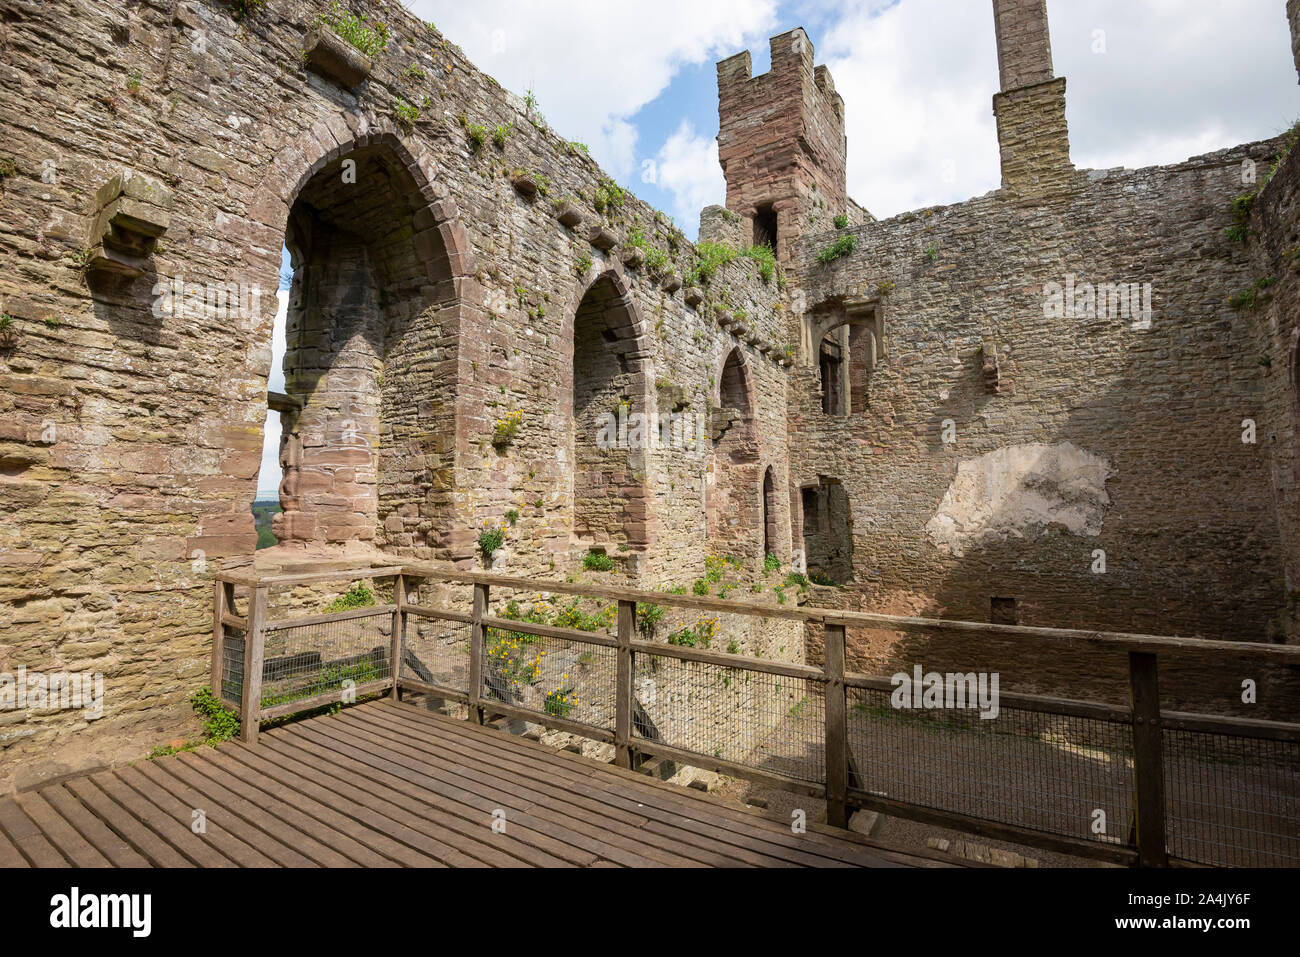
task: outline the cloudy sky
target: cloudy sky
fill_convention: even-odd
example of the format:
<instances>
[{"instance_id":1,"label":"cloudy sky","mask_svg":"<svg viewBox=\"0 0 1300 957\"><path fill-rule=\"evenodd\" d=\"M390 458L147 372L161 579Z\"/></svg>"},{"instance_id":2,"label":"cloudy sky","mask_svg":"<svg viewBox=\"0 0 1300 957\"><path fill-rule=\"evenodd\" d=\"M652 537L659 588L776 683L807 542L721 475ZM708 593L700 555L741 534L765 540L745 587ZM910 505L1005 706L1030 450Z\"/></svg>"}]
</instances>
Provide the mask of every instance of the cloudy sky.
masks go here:
<instances>
[{"instance_id":1,"label":"cloudy sky","mask_svg":"<svg viewBox=\"0 0 1300 957\"><path fill-rule=\"evenodd\" d=\"M689 237L696 236L700 208L724 201L725 187L717 159L716 60L749 48L758 74L769 68L768 36L802 25L815 45L817 62L828 64L846 106L849 194L878 217L979 196L1000 185L999 161L990 99L999 85L990 0L461 0L402 0L420 18L433 21L482 70L519 95L532 89L548 122L562 137L587 143L595 157L618 181L673 218ZM1300 117L1300 90L1290 50L1284 0L1048 0L1056 74L1065 77L1073 160L1081 167L1141 166L1178 161L1212 150L1275 135ZM278 427L269 438L260 489L276 488ZM282 355L282 326L277 329L276 377Z\"/></svg>"}]
</instances>

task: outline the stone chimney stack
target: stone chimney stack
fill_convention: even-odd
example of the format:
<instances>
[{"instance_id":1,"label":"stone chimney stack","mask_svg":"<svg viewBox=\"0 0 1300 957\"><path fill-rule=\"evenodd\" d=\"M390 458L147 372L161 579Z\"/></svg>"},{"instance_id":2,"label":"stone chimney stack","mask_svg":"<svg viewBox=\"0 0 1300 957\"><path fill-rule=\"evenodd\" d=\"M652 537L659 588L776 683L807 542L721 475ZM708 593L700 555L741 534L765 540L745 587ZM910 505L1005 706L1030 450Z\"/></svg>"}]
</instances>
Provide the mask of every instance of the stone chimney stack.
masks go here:
<instances>
[{"instance_id":1,"label":"stone chimney stack","mask_svg":"<svg viewBox=\"0 0 1300 957\"><path fill-rule=\"evenodd\" d=\"M1001 89L993 98L1001 155L1003 190L1025 197L1041 196L1067 186L1073 175L1065 110L1065 79L1054 77L1046 0L993 0Z\"/></svg>"}]
</instances>

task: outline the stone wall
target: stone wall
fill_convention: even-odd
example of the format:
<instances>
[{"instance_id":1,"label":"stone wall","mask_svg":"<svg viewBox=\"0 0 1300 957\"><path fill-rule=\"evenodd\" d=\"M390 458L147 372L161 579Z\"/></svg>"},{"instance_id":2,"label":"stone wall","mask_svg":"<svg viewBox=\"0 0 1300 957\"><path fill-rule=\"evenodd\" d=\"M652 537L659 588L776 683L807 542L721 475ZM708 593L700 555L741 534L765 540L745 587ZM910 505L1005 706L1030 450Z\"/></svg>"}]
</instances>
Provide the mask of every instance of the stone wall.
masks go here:
<instances>
[{"instance_id":1,"label":"stone wall","mask_svg":"<svg viewBox=\"0 0 1300 957\"><path fill-rule=\"evenodd\" d=\"M1260 311L1233 307L1228 299L1255 281L1262 268L1245 245L1228 237L1247 157L1266 170L1280 144L1274 141L1225 150L1169 167L1079 173L1066 193L1029 204L1002 192L950 207L922 210L854 229L856 250L830 265L807 265L795 279L809 308L790 396L793 485L809 487L828 477L844 482L852 512L854 585L824 600L846 607L989 621L992 598L1015 598L1020 623L1252 640L1271 640L1286 603L1285 540L1279 532L1272 448L1294 440L1281 426L1286 365L1280 315L1271 371L1261 363ZM864 635L856 641L856 664L876 672L903 661L1001 667L1008 690L1014 681L1079 697L1094 693L1124 698L1123 669L1099 666L1092 651ZM862 302L879 307L887 349L871 375L869 407L838 417L822 413L820 374L807 348ZM1150 285L1151 316L1118 314L1109 294L1073 313L1055 314L1049 292L1074 282L1081 297L1085 283ZM1241 677L1223 661L1194 675L1202 704L1236 701ZM807 237L797 258L807 264L836 234ZM1243 419L1261 420L1256 444L1243 443ZM1171 695L1191 695L1174 674L1167 683ZM1280 199L1291 174L1269 190Z\"/></svg>"},{"instance_id":2,"label":"stone wall","mask_svg":"<svg viewBox=\"0 0 1300 957\"><path fill-rule=\"evenodd\" d=\"M785 486L785 376L777 282L764 282L750 259L724 266L695 308L686 305L681 284L694 250L660 213L614 189L594 162L467 61L456 45L391 2L356 5L392 31L368 78L352 86L305 63L303 53L324 3L284 2L236 21L224 2L142 2L122 11L80 0L50 2L7 2L0 42L0 153L14 162L0 196L0 309L12 317L13 342L0 357L0 478L5 521L0 525L0 669L103 671L108 699L94 739L100 760L125 733L179 722L187 694L207 681L211 567L250 559L255 536L250 512L260 458L280 249L287 239L295 265L287 388L307 402L290 423L283 528L300 545L372 539L390 553L477 566L477 532L514 509L504 557L508 572L546 575L578 564L589 542L575 526L575 443L594 444L589 425L574 426L574 319L590 289L613 290L634 343L635 410L709 415L725 357L738 347L752 366L757 440ZM713 452L706 440L692 448L612 449L595 473L623 474L644 502L645 534L630 533L622 570L646 585L697 578L710 549L703 529ZM87 268L99 187L124 168L148 175L169 198L169 223L136 277ZM17 734L2 739L6 785L14 768L30 778L91 760L61 755L87 723L76 714L27 712L4 716ZM203 305L204 284L256 285L261 299L248 311L217 311ZM180 279L199 286L198 306L157 312L155 284ZM493 444L497 419L521 412L518 436L500 448ZM721 304L748 319L737 333L716 319Z\"/></svg>"}]
</instances>

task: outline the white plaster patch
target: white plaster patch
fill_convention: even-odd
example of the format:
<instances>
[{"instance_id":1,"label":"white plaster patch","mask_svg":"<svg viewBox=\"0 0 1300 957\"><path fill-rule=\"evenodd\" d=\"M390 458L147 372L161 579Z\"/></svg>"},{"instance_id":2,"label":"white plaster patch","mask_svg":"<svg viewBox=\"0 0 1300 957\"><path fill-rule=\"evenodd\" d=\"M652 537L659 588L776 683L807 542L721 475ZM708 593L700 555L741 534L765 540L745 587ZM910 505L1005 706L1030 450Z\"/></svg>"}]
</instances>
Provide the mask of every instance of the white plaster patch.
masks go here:
<instances>
[{"instance_id":1,"label":"white plaster patch","mask_svg":"<svg viewBox=\"0 0 1300 957\"><path fill-rule=\"evenodd\" d=\"M1052 445L1030 444L1008 446L959 463L957 474L938 509L925 528L931 540L939 548L959 557L967 550L997 540L1040 537L1051 525L1061 526L1074 535L1098 536L1110 501L1105 485L1112 471L1108 460L1066 442Z\"/></svg>"}]
</instances>

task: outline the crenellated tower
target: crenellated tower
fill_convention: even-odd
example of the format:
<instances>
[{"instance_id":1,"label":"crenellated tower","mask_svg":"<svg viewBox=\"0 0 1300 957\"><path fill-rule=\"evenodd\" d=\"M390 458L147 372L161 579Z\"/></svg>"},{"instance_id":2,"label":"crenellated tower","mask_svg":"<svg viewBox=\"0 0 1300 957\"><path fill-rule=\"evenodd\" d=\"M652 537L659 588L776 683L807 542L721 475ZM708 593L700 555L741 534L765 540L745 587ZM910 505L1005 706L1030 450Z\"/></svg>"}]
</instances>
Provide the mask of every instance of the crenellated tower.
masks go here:
<instances>
[{"instance_id":1,"label":"crenellated tower","mask_svg":"<svg viewBox=\"0 0 1300 957\"><path fill-rule=\"evenodd\" d=\"M745 217L752 226L753 242L770 242L782 262L789 261L794 239L808 231L830 228L834 216L851 213L846 188L846 138L844 130L844 105L826 66L814 66L814 47L802 27L770 38L771 70L755 78L748 50L717 63L720 119L719 158L727 182L727 208Z\"/></svg>"}]
</instances>

